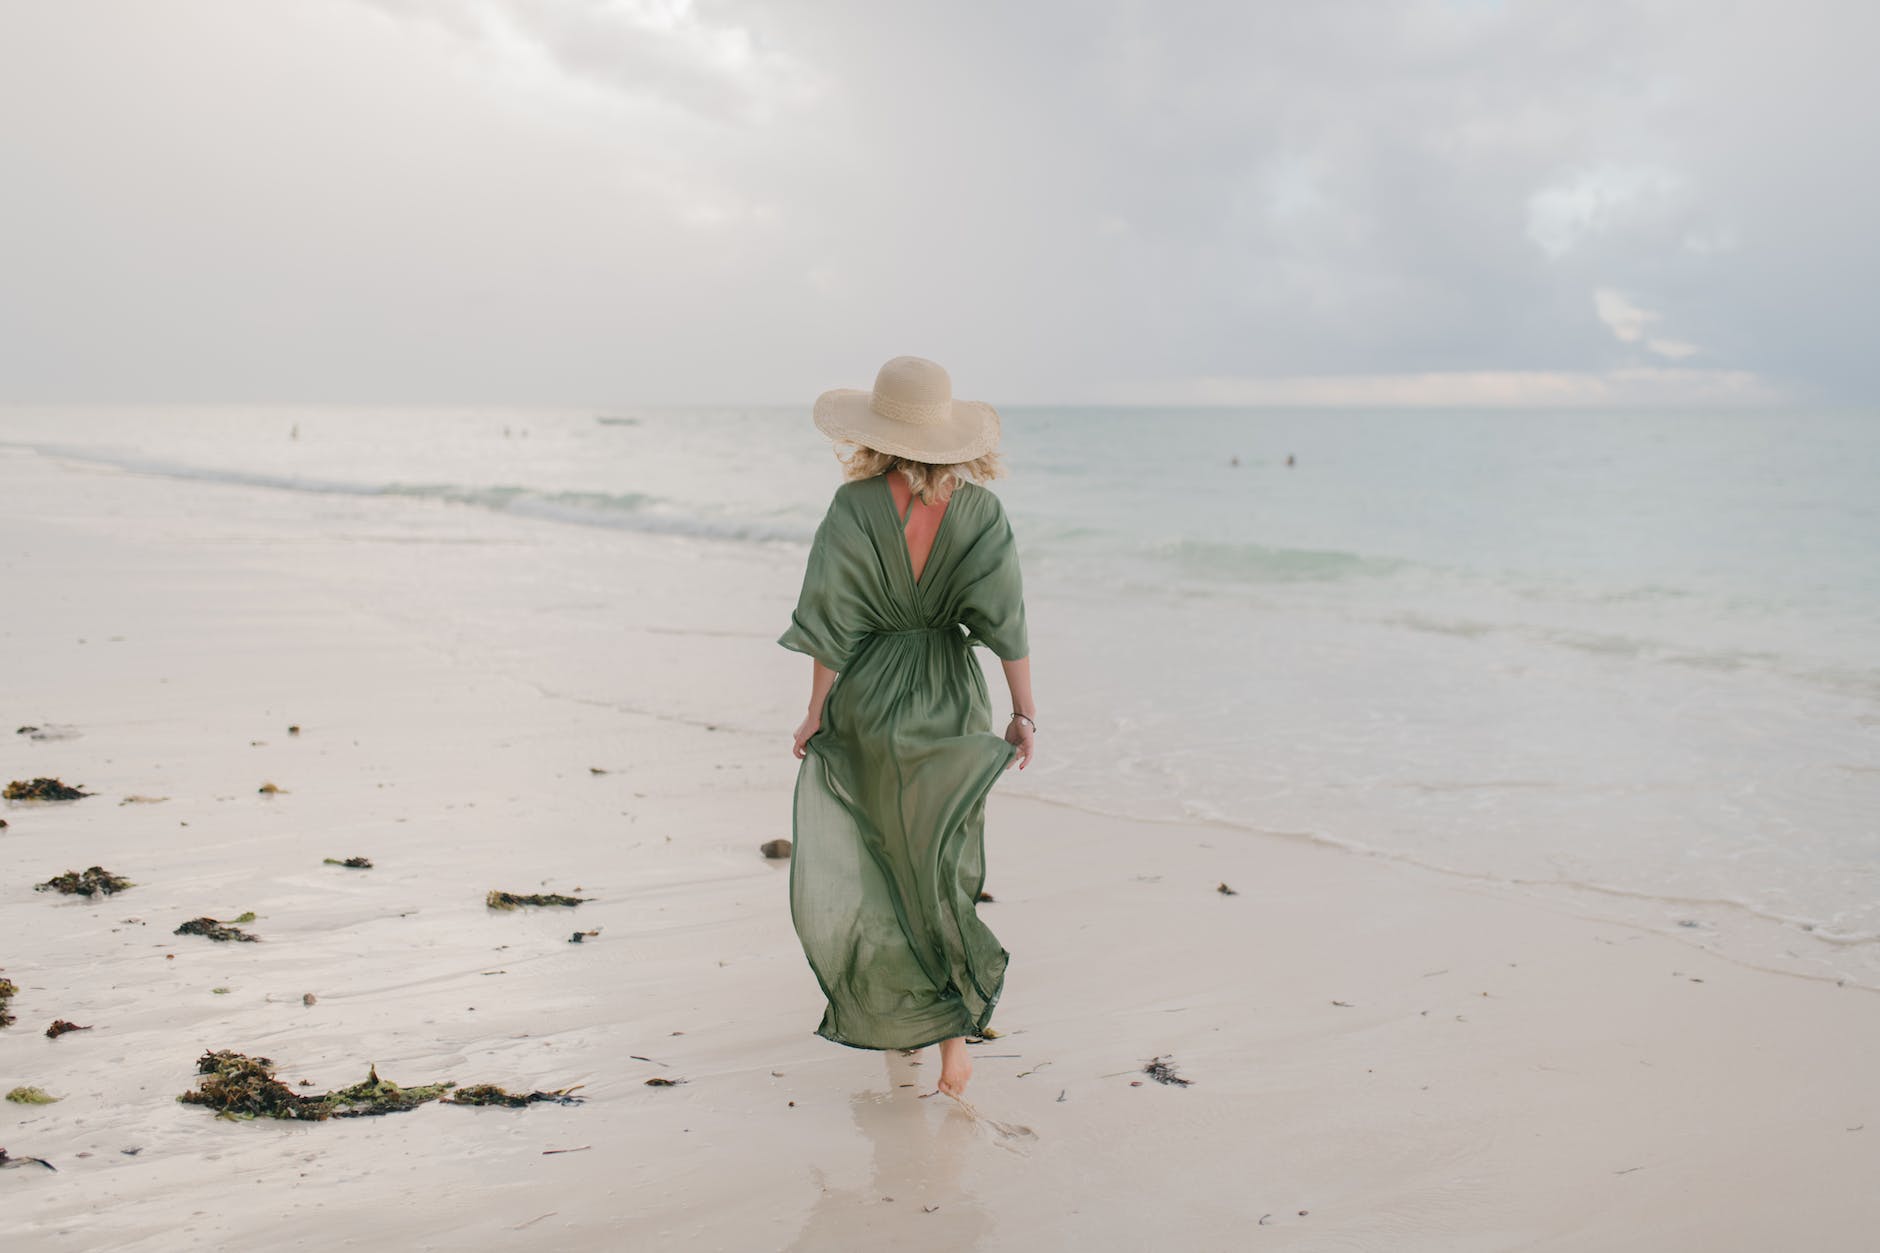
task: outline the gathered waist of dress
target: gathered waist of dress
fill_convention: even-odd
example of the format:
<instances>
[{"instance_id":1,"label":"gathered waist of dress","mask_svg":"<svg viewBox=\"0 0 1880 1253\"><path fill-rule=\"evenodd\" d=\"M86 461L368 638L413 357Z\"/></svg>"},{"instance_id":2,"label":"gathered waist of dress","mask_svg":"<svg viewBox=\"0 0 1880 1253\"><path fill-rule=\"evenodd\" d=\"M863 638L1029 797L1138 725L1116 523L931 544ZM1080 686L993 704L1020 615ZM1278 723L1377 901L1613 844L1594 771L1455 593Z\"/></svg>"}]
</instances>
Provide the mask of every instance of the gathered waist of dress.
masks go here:
<instances>
[{"instance_id":1,"label":"gathered waist of dress","mask_svg":"<svg viewBox=\"0 0 1880 1253\"><path fill-rule=\"evenodd\" d=\"M959 623L945 625L897 630L876 631L871 634L890 636L925 634L941 632L959 633Z\"/></svg>"}]
</instances>

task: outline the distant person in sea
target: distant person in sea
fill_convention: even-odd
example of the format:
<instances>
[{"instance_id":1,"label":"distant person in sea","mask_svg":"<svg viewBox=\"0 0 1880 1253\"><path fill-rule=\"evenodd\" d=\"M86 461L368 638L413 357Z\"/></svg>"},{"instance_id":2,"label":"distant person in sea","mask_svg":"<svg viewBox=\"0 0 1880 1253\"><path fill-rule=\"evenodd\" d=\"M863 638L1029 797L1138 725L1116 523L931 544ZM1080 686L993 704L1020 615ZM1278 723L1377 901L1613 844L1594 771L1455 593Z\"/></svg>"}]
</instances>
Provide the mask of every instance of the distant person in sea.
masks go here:
<instances>
[{"instance_id":1,"label":"distant person in sea","mask_svg":"<svg viewBox=\"0 0 1880 1253\"><path fill-rule=\"evenodd\" d=\"M986 874L983 833L986 798L1005 769L1032 760L1035 730L1026 618L1015 538L1000 501L979 481L1001 476L999 414L987 404L953 399L948 372L925 358L897 357L880 368L872 391L841 389L824 393L813 408L815 425L837 443L845 474L813 539L797 608L779 643L813 658L808 714L793 735L793 754L802 761L795 787L790 895L793 923L828 1004L816 1034L856 1048L914 1050L938 1043L942 1066L937 1090L959 1098L972 1074L964 1039L985 1033L1002 989L1009 955L976 912ZM987 683L969 647L982 644L1001 660L1012 710L1001 732L994 731Z\"/></svg>"},{"instance_id":2,"label":"distant person in sea","mask_svg":"<svg viewBox=\"0 0 1880 1253\"><path fill-rule=\"evenodd\" d=\"M1285 465L1289 468L1295 466L1295 457L1289 453L1286 458Z\"/></svg>"}]
</instances>

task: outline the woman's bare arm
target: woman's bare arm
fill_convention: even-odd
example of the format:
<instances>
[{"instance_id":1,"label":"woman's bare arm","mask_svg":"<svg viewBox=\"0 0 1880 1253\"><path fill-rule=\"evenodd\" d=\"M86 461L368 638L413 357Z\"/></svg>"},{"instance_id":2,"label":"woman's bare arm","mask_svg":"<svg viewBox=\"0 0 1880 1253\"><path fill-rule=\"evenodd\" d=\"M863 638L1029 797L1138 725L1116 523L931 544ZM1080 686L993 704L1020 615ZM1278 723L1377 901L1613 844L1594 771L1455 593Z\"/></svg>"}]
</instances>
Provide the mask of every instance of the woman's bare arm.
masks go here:
<instances>
[{"instance_id":1,"label":"woman's bare arm","mask_svg":"<svg viewBox=\"0 0 1880 1253\"><path fill-rule=\"evenodd\" d=\"M1030 661L1028 656L1017 660L1001 661L1011 702L1011 710L1028 718L1035 718L1036 706L1031 685ZM1005 738L1019 749L1013 760L1022 770L1032 758L1035 729L1031 723L1012 716L1006 725Z\"/></svg>"},{"instance_id":2,"label":"woman's bare arm","mask_svg":"<svg viewBox=\"0 0 1880 1253\"><path fill-rule=\"evenodd\" d=\"M807 740L820 729L821 716L828 695L838 675L836 671L826 666L818 659L812 658L812 686L807 715L794 734L793 755L799 759L805 757Z\"/></svg>"},{"instance_id":3,"label":"woman's bare arm","mask_svg":"<svg viewBox=\"0 0 1880 1253\"><path fill-rule=\"evenodd\" d=\"M1011 709L1034 718L1036 711L1031 685L1030 664L1029 656L1011 661L1003 661L1002 665L1011 701Z\"/></svg>"},{"instance_id":4,"label":"woman's bare arm","mask_svg":"<svg viewBox=\"0 0 1880 1253\"><path fill-rule=\"evenodd\" d=\"M838 675L837 671L830 668L816 658L812 658L812 688L808 706L808 713L819 721L828 695Z\"/></svg>"}]
</instances>

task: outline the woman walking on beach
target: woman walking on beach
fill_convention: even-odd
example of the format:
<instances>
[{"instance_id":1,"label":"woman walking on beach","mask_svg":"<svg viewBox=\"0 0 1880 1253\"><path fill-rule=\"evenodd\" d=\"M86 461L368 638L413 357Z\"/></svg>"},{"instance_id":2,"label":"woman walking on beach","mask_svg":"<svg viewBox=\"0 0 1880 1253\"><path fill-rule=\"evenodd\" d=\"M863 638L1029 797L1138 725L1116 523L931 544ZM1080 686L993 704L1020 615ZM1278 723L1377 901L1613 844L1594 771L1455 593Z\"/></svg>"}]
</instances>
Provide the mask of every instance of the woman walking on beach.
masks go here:
<instances>
[{"instance_id":1,"label":"woman walking on beach","mask_svg":"<svg viewBox=\"0 0 1880 1253\"><path fill-rule=\"evenodd\" d=\"M1009 955L975 912L984 877L984 800L1005 769L1030 762L1035 730L1026 623L1015 540L999 499L975 480L999 476L999 416L988 404L953 400L947 372L929 360L901 356L882 366L872 392L840 389L819 397L813 415L820 431L856 449L813 542L798 605L779 643L814 659L808 715L794 733L793 754L802 759L794 794L794 846L789 891L794 926L829 1004L816 1034L853 1048L915 1050L938 1042L943 1062L938 1089L959 1097L972 1074L964 1038L985 1031L1001 991ZM992 732L988 686L969 648L987 646L1002 662L1013 711L1002 735Z\"/></svg>"}]
</instances>

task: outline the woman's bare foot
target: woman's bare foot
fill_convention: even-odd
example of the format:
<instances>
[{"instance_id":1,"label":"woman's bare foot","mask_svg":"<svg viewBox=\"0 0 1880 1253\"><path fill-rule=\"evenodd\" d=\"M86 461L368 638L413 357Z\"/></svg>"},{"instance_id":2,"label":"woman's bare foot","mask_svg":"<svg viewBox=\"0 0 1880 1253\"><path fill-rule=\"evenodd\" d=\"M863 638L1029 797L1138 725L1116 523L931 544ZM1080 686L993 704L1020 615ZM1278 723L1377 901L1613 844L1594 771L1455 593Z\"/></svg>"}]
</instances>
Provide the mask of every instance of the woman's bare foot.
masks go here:
<instances>
[{"instance_id":1,"label":"woman's bare foot","mask_svg":"<svg viewBox=\"0 0 1880 1253\"><path fill-rule=\"evenodd\" d=\"M964 1038L955 1037L940 1042L942 1071L938 1084L938 1090L956 1098L963 1094L972 1075L972 1066Z\"/></svg>"}]
</instances>

